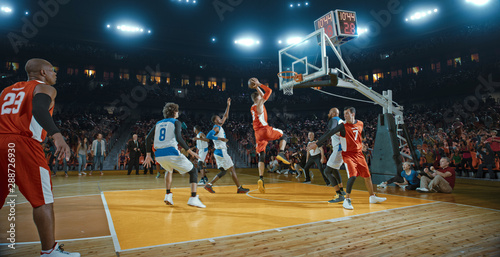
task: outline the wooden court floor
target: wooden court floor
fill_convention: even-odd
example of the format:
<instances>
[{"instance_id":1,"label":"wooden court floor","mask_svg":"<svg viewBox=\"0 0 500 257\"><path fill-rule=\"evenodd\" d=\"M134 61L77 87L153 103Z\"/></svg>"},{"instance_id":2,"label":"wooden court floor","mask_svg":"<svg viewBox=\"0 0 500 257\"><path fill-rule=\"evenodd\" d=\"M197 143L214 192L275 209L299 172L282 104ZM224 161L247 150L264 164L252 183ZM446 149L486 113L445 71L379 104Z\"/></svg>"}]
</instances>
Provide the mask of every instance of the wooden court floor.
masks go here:
<instances>
[{"instance_id":1,"label":"wooden court floor","mask_svg":"<svg viewBox=\"0 0 500 257\"><path fill-rule=\"evenodd\" d=\"M377 190L379 195L389 199L381 204L370 204L362 179L356 181L352 197L354 211L344 210L341 204L329 204L325 202L333 197L332 189L325 186L318 171L314 170L313 184L301 184L301 180L290 175L266 174L266 194L260 194L257 189L257 169L237 169L240 181L251 190L248 194L236 194L236 188L228 176L220 180L215 188L217 194L211 194L199 187L200 198L207 208L201 209L186 206L189 195L188 177L174 174L174 206L167 206L163 203L164 189L164 179L156 179L154 175L128 175L123 171L109 171L103 176L90 176L78 177L72 172L68 178L60 176L53 178L53 190L55 195L56 239L65 245L66 250L79 252L85 256L320 256L500 256L500 182L484 181L458 180L454 194L425 194L392 187ZM12 250L6 247L9 208L5 206L0 210L0 256L38 256L40 247L37 232L32 220L32 209L21 194L16 199L16 249ZM207 175L212 178L217 172L213 170Z\"/></svg>"}]
</instances>

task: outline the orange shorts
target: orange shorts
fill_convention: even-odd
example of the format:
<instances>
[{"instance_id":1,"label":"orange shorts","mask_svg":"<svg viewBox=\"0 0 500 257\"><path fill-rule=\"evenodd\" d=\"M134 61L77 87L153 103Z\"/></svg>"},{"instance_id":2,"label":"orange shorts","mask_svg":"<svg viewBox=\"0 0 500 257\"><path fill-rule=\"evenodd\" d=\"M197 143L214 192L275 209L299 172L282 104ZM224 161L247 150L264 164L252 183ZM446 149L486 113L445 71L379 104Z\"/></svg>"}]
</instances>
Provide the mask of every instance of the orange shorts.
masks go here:
<instances>
[{"instance_id":1,"label":"orange shorts","mask_svg":"<svg viewBox=\"0 0 500 257\"><path fill-rule=\"evenodd\" d=\"M358 176L360 176L364 178L371 177L370 172L364 156L362 152L356 153L358 152L342 152L342 157L345 164L349 173L349 177Z\"/></svg>"},{"instance_id":2,"label":"orange shorts","mask_svg":"<svg viewBox=\"0 0 500 257\"><path fill-rule=\"evenodd\" d=\"M2 207L9 193L18 194L21 192L34 208L54 202L52 190L51 176L47 162L41 144L33 139L24 136L8 134L0 134L0 201L2 204L0 208ZM16 182L13 186L11 182Z\"/></svg>"},{"instance_id":3,"label":"orange shorts","mask_svg":"<svg viewBox=\"0 0 500 257\"><path fill-rule=\"evenodd\" d=\"M256 147L256 152L259 153L264 152L269 141L273 141L278 139L282 137L283 136L283 132L282 130L273 128L269 126L267 126L259 129L255 131Z\"/></svg>"}]
</instances>

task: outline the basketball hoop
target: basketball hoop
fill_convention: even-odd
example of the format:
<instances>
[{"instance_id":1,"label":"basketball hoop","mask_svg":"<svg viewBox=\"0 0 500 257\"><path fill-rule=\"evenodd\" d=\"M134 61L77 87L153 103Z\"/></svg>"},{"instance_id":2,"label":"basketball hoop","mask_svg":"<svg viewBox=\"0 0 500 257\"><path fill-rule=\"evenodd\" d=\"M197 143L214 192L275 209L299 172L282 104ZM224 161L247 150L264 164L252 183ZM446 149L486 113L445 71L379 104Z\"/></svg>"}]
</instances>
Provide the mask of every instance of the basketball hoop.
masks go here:
<instances>
[{"instance_id":1,"label":"basketball hoop","mask_svg":"<svg viewBox=\"0 0 500 257\"><path fill-rule=\"evenodd\" d=\"M287 84L291 82L300 82L303 80L303 75L296 72L290 71L284 71L278 73L277 76L282 79L281 84ZM294 84L292 83L291 84L286 86L282 88L285 95L293 95L293 88Z\"/></svg>"}]
</instances>

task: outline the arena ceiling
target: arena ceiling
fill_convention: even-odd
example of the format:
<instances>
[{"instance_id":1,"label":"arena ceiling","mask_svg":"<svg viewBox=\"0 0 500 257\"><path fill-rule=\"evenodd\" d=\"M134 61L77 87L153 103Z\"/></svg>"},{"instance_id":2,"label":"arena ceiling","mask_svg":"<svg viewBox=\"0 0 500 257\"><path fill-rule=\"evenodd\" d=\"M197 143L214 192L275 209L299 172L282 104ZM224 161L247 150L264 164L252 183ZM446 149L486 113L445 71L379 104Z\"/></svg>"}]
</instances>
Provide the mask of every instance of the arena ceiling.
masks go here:
<instances>
[{"instance_id":1,"label":"arena ceiling","mask_svg":"<svg viewBox=\"0 0 500 257\"><path fill-rule=\"evenodd\" d=\"M358 26L369 28L368 35L364 35L368 45L375 46L396 44L425 36L430 33L465 24L478 23L499 18L494 15L494 10L498 10L498 1L491 1L490 6L484 7L471 6L464 0L423 1L411 0L353 0L349 1L319 0L301 1L295 0L199 0L195 3L191 0L88 0L84 1L70 0L44 0L40 1L20 0L0 0L0 4L9 4L13 6L14 12L10 15L0 17L0 32L3 40L8 40L8 33L22 34L27 22L33 22L37 13L41 18L44 12L48 18L46 24L37 27L34 39L68 42L95 42L119 48L143 49L148 48L170 51L177 51L211 55L221 54L255 56L264 56L275 55L283 45L278 45L278 41L294 35L305 36L314 30L313 21L331 10L339 9L357 11ZM125 37L116 33L112 29L123 22L132 22L153 33L134 37ZM250 51L244 51L235 47L234 42L237 38L250 35L259 39L261 43L257 48ZM439 8L439 14L417 24L405 21L412 13L430 8ZM40 2L53 3L47 8L41 7Z\"/></svg>"}]
</instances>

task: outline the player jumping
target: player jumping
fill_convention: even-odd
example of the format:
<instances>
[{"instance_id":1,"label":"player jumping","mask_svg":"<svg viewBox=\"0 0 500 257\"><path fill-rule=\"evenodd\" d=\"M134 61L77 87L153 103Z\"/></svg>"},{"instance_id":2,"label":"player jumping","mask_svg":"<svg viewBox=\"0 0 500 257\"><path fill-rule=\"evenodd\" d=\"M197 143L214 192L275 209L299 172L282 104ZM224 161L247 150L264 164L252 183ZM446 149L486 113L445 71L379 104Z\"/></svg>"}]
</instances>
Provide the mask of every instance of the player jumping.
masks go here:
<instances>
[{"instance_id":1,"label":"player jumping","mask_svg":"<svg viewBox=\"0 0 500 257\"><path fill-rule=\"evenodd\" d=\"M215 150L214 154L218 168L220 171L212 180L211 182L206 184L204 188L211 193L215 193L212 187L214 183L224 176L229 170L234 182L237 187L237 193L245 193L250 190L246 188L243 188L238 179L234 166L233 162L230 156L228 155L227 150L226 142L228 141L224 130L222 127L228 117L231 103L231 99L229 97L227 100L227 106L226 110L222 119L217 115L215 115L211 118L214 125L213 129L207 134L207 139L213 140Z\"/></svg>"},{"instance_id":2,"label":"player jumping","mask_svg":"<svg viewBox=\"0 0 500 257\"><path fill-rule=\"evenodd\" d=\"M365 185L370 195L369 200L370 203L379 203L385 201L387 198L378 197L374 194L372 181L368 166L362 151L362 138L364 137L363 122L355 119L355 107L346 107L344 110L345 123L339 125L322 136L316 143L312 143L308 148L312 149L312 148L323 145L328 138L339 132L340 132L342 148L343 149L342 158L347 167L349 178L347 183L345 200L343 202L343 207L349 210L353 209L350 196L352 188L357 176L362 176L365 180Z\"/></svg>"},{"instance_id":3,"label":"player jumping","mask_svg":"<svg viewBox=\"0 0 500 257\"><path fill-rule=\"evenodd\" d=\"M259 157L259 161L258 165L259 173L258 188L261 193L265 193L265 189L264 185L263 176L265 168L265 152L268 142L281 139L279 145L280 151L276 157L276 159L287 165L291 163L286 159L284 152L286 145L286 137L282 130L271 127L267 122L267 111L264 104L269 98L272 92L270 88L260 83L257 78L251 78L248 82L249 88L256 89L256 91L251 96L254 103L251 108L251 112L253 121L253 127L255 132L256 146L256 151ZM262 92L263 89L266 93Z\"/></svg>"}]
</instances>

